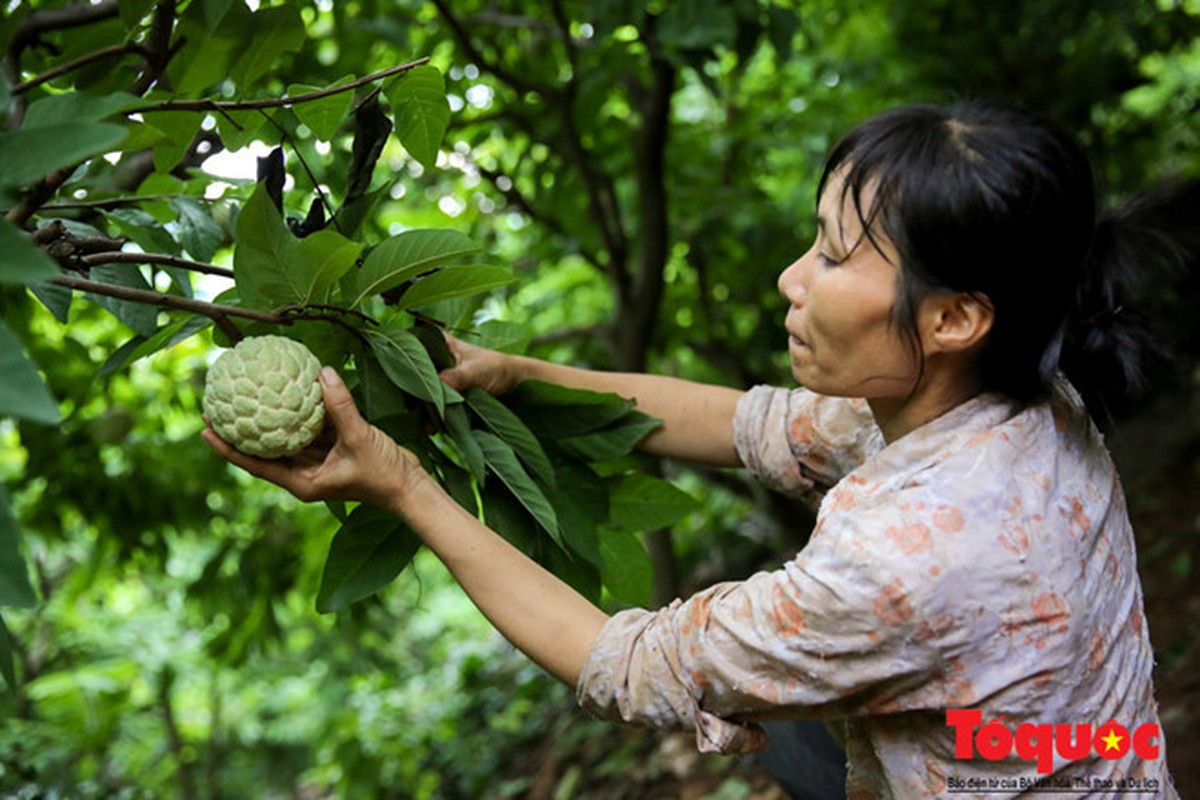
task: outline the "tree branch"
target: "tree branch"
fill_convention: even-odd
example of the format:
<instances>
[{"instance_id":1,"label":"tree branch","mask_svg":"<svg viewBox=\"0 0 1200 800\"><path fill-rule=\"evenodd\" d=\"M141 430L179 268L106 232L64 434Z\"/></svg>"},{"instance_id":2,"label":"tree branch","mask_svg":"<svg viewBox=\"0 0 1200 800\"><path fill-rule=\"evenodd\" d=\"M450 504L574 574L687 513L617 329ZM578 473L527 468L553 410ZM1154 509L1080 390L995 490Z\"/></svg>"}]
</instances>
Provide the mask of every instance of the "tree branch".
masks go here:
<instances>
[{"instance_id":1,"label":"tree branch","mask_svg":"<svg viewBox=\"0 0 1200 800\"><path fill-rule=\"evenodd\" d=\"M384 79L412 69L429 62L428 56L416 60L382 70L347 83L298 95L247 101L183 100L166 101L132 108L124 112L128 114L169 111L181 111L225 113L234 111L257 110L286 107L312 101L355 89L378 80Z\"/></svg>"},{"instance_id":2,"label":"tree branch","mask_svg":"<svg viewBox=\"0 0 1200 800\"><path fill-rule=\"evenodd\" d=\"M117 16L119 12L119 0L103 0L97 3L82 2L56 9L34 11L23 20L14 37L10 46L10 52L17 53L38 40L42 34L49 31L66 29L86 25Z\"/></svg>"},{"instance_id":3,"label":"tree branch","mask_svg":"<svg viewBox=\"0 0 1200 800\"><path fill-rule=\"evenodd\" d=\"M158 307L191 312L210 318L224 332L236 341L242 338L241 333L233 324L229 317L236 317L276 324L289 324L298 317L286 320L274 313L211 303L190 298L85 279L70 275L60 275L52 279L52 283L72 289L128 301L152 305Z\"/></svg>"},{"instance_id":4,"label":"tree branch","mask_svg":"<svg viewBox=\"0 0 1200 800\"><path fill-rule=\"evenodd\" d=\"M200 196L194 196L183 194L159 194L157 195L131 196L120 196L94 200L77 201L46 204L41 207L40 211L97 210L102 210L135 206L149 202L158 202L179 199L190 199L199 202L206 202L207 198Z\"/></svg>"},{"instance_id":5,"label":"tree branch","mask_svg":"<svg viewBox=\"0 0 1200 800\"><path fill-rule=\"evenodd\" d=\"M175 51L172 47L171 40L175 22L177 5L176 0L159 0L156 4L145 46L146 65L131 88L131 93L138 97L146 93L162 76Z\"/></svg>"},{"instance_id":6,"label":"tree branch","mask_svg":"<svg viewBox=\"0 0 1200 800\"><path fill-rule=\"evenodd\" d=\"M275 311L264 311L208 302L186 297L91 280L70 275L59 275L52 279L51 283L68 288L122 300L195 313L209 318L235 342L243 337L230 318L234 317L278 325L289 325L301 321L323 321L339 325L357 336L363 336L359 330L345 321L344 316L354 316L373 324L375 320L358 311L325 305L303 306L286 306Z\"/></svg>"},{"instance_id":7,"label":"tree branch","mask_svg":"<svg viewBox=\"0 0 1200 800\"><path fill-rule=\"evenodd\" d=\"M42 84L96 62L112 57L133 53L146 54L143 48L135 43L123 43L110 46L79 57L64 64L59 65L12 87L11 91L12 95L19 95Z\"/></svg>"},{"instance_id":8,"label":"tree branch","mask_svg":"<svg viewBox=\"0 0 1200 800\"><path fill-rule=\"evenodd\" d=\"M77 264L88 267L109 263L141 264L176 267L199 273L214 275L231 279L235 276L232 270L211 264L193 261L169 255L152 253L118 251L97 253L82 256L76 260Z\"/></svg>"},{"instance_id":9,"label":"tree branch","mask_svg":"<svg viewBox=\"0 0 1200 800\"><path fill-rule=\"evenodd\" d=\"M22 198L19 204L7 212L6 218L18 227L23 227L37 210L68 180L78 166L77 164L56 171L42 178L29 189Z\"/></svg>"}]
</instances>

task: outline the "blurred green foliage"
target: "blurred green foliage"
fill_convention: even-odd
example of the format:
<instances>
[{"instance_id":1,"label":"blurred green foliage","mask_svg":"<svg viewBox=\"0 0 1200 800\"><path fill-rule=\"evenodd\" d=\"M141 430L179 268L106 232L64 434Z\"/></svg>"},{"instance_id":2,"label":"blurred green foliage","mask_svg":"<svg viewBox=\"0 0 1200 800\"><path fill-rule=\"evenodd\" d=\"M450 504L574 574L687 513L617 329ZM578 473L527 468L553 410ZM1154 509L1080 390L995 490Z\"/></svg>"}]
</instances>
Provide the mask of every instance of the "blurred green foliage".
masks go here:
<instances>
[{"instance_id":1,"label":"blurred green foliage","mask_svg":"<svg viewBox=\"0 0 1200 800\"><path fill-rule=\"evenodd\" d=\"M376 0L272 2L127 0L81 3L7 2L0 37L9 57L0 96L9 123L0 136L0 244L4 245L0 366L9 377L0 391L0 473L12 508L0 531L0 659L15 666L0 697L0 793L18 798L431 797L521 796L532 789L530 754L541 747L578 748L594 729L570 709L570 696L497 638L431 558L419 553L402 579L332 615L315 611L338 520L224 467L199 440L201 376L222 336L184 314L82 300L42 282L58 269L19 229L61 220L73 236L122 235L142 249L238 269L232 244L254 180L213 177L200 166L222 149L260 156L281 145L287 162L279 194L294 230L324 197L368 248L423 228L469 239L516 281L438 303L435 314L481 342L587 366L651 370L736 386L786 381L775 275L804 249L812 232L815 178L827 147L855 122L896 103L984 96L1031 104L1078 132L1093 154L1111 200L1165 181L1200 177L1200 8L1194 0L1006 3L658 0L654 3ZM804 542L797 509L732 475L661 467L701 508L670 527L666 562L656 558L661 595L748 572ZM284 109L123 112L183 97L242 102L316 91L423 57L442 76L450 113L441 124L423 71L409 92L385 82L382 96L404 138L374 136L366 89ZM124 271L107 264L91 276L210 301L229 284L174 269ZM1158 308L1194 343L1194 284L1156 286ZM619 586L632 537L593 555ZM330 348L330 326L312 320L292 330ZM579 772L563 768L550 784L584 793ZM163 36L178 44L163 71L151 56ZM609 488L635 508L639 478ZM364 395L383 413L396 401L394 391ZM491 506L493 520L522 511L510 498ZM550 566L569 576L573 561L549 550ZM593 775L621 773L627 749ZM84 24L56 27L57 14L84 14ZM85 159L88 164L48 183L41 178ZM155 23L177 11L173 30Z\"/></svg>"}]
</instances>

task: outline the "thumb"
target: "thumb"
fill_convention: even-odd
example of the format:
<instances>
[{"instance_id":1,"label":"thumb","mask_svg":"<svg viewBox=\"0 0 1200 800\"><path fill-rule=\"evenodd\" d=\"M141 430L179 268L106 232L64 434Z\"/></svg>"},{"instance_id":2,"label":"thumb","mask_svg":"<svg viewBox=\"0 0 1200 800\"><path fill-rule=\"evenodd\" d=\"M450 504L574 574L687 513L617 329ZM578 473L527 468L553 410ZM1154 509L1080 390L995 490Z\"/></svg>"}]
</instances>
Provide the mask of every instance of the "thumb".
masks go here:
<instances>
[{"instance_id":1,"label":"thumb","mask_svg":"<svg viewBox=\"0 0 1200 800\"><path fill-rule=\"evenodd\" d=\"M456 366L444 370L439 373L439 377L442 382L451 388L457 390L461 390L469 388L469 381L465 371L461 366Z\"/></svg>"},{"instance_id":2,"label":"thumb","mask_svg":"<svg viewBox=\"0 0 1200 800\"><path fill-rule=\"evenodd\" d=\"M346 432L349 427L362 422L362 418L348 389L334 368L329 366L324 366L319 374L327 416L339 434Z\"/></svg>"}]
</instances>

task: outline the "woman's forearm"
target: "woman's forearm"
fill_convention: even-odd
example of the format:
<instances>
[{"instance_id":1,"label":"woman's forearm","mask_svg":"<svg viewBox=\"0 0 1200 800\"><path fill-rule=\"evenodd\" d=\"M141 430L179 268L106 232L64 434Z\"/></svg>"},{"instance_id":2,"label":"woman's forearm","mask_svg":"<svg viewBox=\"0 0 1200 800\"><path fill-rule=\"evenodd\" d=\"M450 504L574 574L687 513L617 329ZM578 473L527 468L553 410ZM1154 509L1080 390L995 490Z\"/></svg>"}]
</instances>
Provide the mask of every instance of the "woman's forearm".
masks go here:
<instances>
[{"instance_id":1,"label":"woman's forearm","mask_svg":"<svg viewBox=\"0 0 1200 800\"><path fill-rule=\"evenodd\" d=\"M575 388L614 393L636 401L638 410L663 420L663 425L645 437L638 446L649 453L719 467L736 467L742 464L733 444L733 419L737 404L744 392L730 388L698 383L676 378L635 373L595 371L552 363L529 357L513 357L513 370L519 380L533 379Z\"/></svg>"},{"instance_id":2,"label":"woman's forearm","mask_svg":"<svg viewBox=\"0 0 1200 800\"><path fill-rule=\"evenodd\" d=\"M401 516L446 566L477 607L512 644L573 689L599 631L608 618L606 614L459 506L430 478L421 479L402 496L398 494L391 510Z\"/></svg>"}]
</instances>

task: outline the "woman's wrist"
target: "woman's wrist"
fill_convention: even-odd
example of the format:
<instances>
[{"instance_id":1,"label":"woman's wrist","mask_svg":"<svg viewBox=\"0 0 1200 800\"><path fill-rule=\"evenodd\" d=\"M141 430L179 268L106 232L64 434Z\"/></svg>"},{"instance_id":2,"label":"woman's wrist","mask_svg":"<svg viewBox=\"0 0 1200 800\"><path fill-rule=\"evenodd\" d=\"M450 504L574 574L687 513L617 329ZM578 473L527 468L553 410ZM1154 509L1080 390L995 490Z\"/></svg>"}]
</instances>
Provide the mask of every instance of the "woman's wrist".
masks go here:
<instances>
[{"instance_id":1,"label":"woman's wrist","mask_svg":"<svg viewBox=\"0 0 1200 800\"><path fill-rule=\"evenodd\" d=\"M444 490L418 462L407 466L403 475L387 493L381 505L391 512L410 522L414 511L434 500L440 494L445 494Z\"/></svg>"}]
</instances>

